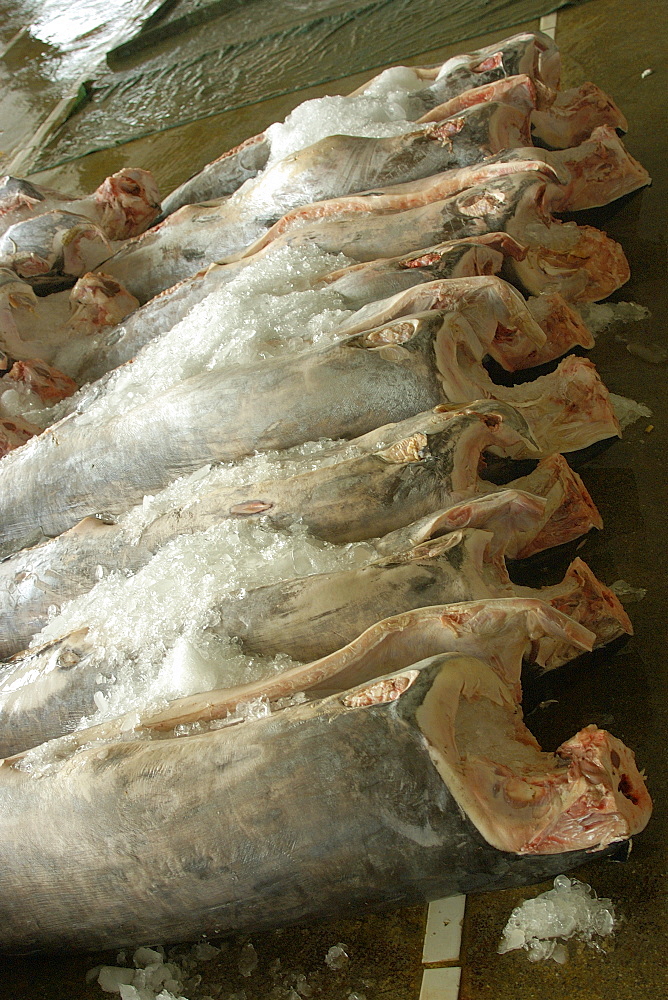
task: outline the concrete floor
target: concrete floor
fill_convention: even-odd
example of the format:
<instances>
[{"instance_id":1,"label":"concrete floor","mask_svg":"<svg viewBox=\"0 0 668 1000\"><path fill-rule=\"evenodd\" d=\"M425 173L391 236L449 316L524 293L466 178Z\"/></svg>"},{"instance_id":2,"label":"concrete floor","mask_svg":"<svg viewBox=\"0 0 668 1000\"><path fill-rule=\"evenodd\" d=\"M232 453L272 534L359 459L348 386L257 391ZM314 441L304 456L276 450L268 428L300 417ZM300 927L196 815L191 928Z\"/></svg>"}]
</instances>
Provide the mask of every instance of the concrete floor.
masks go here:
<instances>
[{"instance_id":1,"label":"concrete floor","mask_svg":"<svg viewBox=\"0 0 668 1000\"><path fill-rule=\"evenodd\" d=\"M462 1000L627 1000L668 998L668 869L666 853L668 801L666 748L668 694L666 568L668 545L668 428L666 363L656 367L629 354L615 332L640 342L666 344L666 192L668 141L665 106L668 23L664 6L645 0L594 0L559 13L557 37L564 63L564 88L591 79L613 96L629 118L628 148L652 173L654 185L621 205L591 213L587 220L621 242L631 263L631 282L614 298L638 302L652 309L652 320L603 335L591 355L610 390L646 403L653 410L651 433L643 420L631 427L623 438L575 462L601 511L606 528L588 539L578 552L607 583L621 578L648 591L643 601L627 606L637 634L624 645L527 684L527 710L553 698L558 702L531 714L531 727L546 749L552 748L590 721L610 729L634 749L655 801L655 814L647 830L637 838L627 863L596 862L576 874L604 896L610 896L626 919L606 955L576 948L567 966L529 963L523 953L495 954L502 929L513 906L548 886L469 897L464 931ZM211 158L287 113L298 101L324 93L347 92L364 79L364 75L159 134L30 179L71 190L88 190L109 173L127 164L153 169L165 193ZM369 1000L418 1000L423 913L413 910L320 928L286 931L279 940L283 955L296 966L316 968L323 946L346 940L356 951L360 963L351 980L323 983L323 998L347 996L343 989L363 989ZM100 959L96 955L12 961L0 966L0 998L28 1000L101 1000L99 987L83 985L84 972ZM527 571L527 583L558 579L573 551L561 551L536 558ZM464 48L471 50L509 31L425 54L412 62L434 62ZM275 955L274 937L253 940L259 954ZM229 989L247 988L248 1000L266 995L237 980Z\"/></svg>"}]
</instances>

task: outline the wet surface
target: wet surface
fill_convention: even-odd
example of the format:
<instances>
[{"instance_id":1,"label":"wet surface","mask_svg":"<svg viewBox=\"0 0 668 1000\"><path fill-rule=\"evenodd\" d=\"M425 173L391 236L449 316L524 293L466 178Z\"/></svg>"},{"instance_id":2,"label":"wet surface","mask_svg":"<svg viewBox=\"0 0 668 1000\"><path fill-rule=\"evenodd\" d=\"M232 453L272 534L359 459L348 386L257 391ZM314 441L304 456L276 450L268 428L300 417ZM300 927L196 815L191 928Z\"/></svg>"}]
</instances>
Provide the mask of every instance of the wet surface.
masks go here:
<instances>
[{"instance_id":1,"label":"wet surface","mask_svg":"<svg viewBox=\"0 0 668 1000\"><path fill-rule=\"evenodd\" d=\"M59 128L44 139L33 169L47 169L86 154L182 124L362 71L406 59L453 39L465 39L481 27L492 30L536 16L559 4L553 0L514 0L511 17L505 0L488 0L482 11L476 0L464 0L446 12L429 0L384 0L370 3L359 0L329 0L313 5L294 0L277 5L273 0L254 0L246 4L213 5L219 16L191 26L187 19L176 36L169 30L169 18L158 20L151 32L136 35L136 41L109 54L110 67L77 66L90 80L87 101ZM51 29L40 28L39 37L54 43L71 29L66 13L50 19ZM63 55L62 73L84 60L72 42ZM93 56L101 55L102 41L110 32L92 32ZM119 34L132 33L121 8Z\"/></svg>"},{"instance_id":2,"label":"wet surface","mask_svg":"<svg viewBox=\"0 0 668 1000\"><path fill-rule=\"evenodd\" d=\"M468 898L461 993L463 1000L534 1000L635 1000L637 996L667 997L668 913L666 734L668 727L666 552L668 548L668 364L652 364L629 352L623 340L666 346L666 189L668 130L665 115L667 28L655 19L656 7L647 1L609 0L560 12L556 35L564 63L564 87L591 79L613 95L631 122L626 146L652 173L654 185L621 205L590 213L587 220L621 242L631 263L631 280L614 298L638 302L652 310L652 319L602 333L591 355L610 390L648 404L654 415L629 427L624 437L574 462L604 516L604 531L590 535L577 551L605 582L623 579L648 591L644 599L626 606L637 633L630 640L543 678L526 678L526 702L531 728L546 749L550 749L591 721L610 730L634 749L655 801L655 812L647 830L636 839L628 862L597 862L576 873L602 896L610 896L625 920L607 955L574 947L568 965L530 964L522 953L495 954L501 932L513 906L549 885ZM359 74L355 79L280 98L148 138L35 177L68 190L88 190L123 164L154 168L165 193L217 154L282 116L303 97L352 89L369 74ZM280 940L286 965L320 964L322 948L343 940L365 956L364 977L344 984L372 999L417 1000L422 927L419 911L403 911L393 915L337 923L325 929L287 930ZM3 969L3 991L14 1000L93 1000L104 996L97 986L84 986L84 974L100 957L67 956L62 958L14 960ZM560 578L576 546L540 557L522 569L526 583L539 584ZM418 56L412 62L433 62L463 48L459 45ZM255 997L247 981L238 980L225 988L247 989L249 1000ZM348 996L337 982L322 997ZM508 33L503 30L466 45L471 48ZM268 963L274 939L267 934L265 948ZM259 937L253 941L261 957L264 949ZM377 980L363 989L361 979Z\"/></svg>"}]
</instances>

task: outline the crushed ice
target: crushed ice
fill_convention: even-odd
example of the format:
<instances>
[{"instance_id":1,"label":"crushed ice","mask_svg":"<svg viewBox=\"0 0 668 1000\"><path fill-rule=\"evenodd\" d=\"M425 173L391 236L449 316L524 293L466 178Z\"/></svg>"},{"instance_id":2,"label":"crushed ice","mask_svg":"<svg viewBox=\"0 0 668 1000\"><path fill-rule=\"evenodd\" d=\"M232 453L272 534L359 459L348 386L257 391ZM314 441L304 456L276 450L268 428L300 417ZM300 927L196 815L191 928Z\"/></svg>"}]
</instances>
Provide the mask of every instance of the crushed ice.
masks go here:
<instances>
[{"instance_id":1,"label":"crushed ice","mask_svg":"<svg viewBox=\"0 0 668 1000\"><path fill-rule=\"evenodd\" d=\"M345 135L375 137L379 138L400 135L420 127L409 119L414 109L408 91L421 89L424 85L413 71L404 68L399 74L387 72L376 78L363 94L351 97L339 96L327 96L303 102L290 113L283 122L270 125L265 133L270 142L271 151L268 166L330 135Z\"/></svg>"},{"instance_id":2,"label":"crushed ice","mask_svg":"<svg viewBox=\"0 0 668 1000\"><path fill-rule=\"evenodd\" d=\"M586 325L594 337L613 326L627 323L643 321L651 316L650 310L643 306L633 302L622 301L615 303L598 303L594 302L579 304L578 309Z\"/></svg>"},{"instance_id":3,"label":"crushed ice","mask_svg":"<svg viewBox=\"0 0 668 1000\"><path fill-rule=\"evenodd\" d=\"M90 668L107 679L95 696L96 714L83 722L88 726L133 710L207 690L247 683L294 666L294 662L285 653L269 657L247 655L233 638L215 631L221 617L219 609L224 602L243 601L251 589L293 578L362 567L378 556L370 541L335 545L316 538L301 524L278 530L264 522L225 521L197 534L177 536L160 548L150 561L133 575L118 570L107 573L89 592L67 603L32 640L32 648L85 628L94 651Z\"/></svg>"},{"instance_id":4,"label":"crushed ice","mask_svg":"<svg viewBox=\"0 0 668 1000\"><path fill-rule=\"evenodd\" d=\"M609 589L619 598L622 603L633 603L642 600L645 596L647 592L646 588L635 587L623 579L619 579L612 584Z\"/></svg>"},{"instance_id":5,"label":"crushed ice","mask_svg":"<svg viewBox=\"0 0 668 1000\"><path fill-rule=\"evenodd\" d=\"M609 398L616 416L620 424L622 431L637 421L642 418L646 419L652 416L652 412L646 405L629 398L612 393L609 393Z\"/></svg>"},{"instance_id":6,"label":"crushed ice","mask_svg":"<svg viewBox=\"0 0 668 1000\"><path fill-rule=\"evenodd\" d=\"M567 961L567 952L564 942L573 939L581 941L593 948L602 951L602 942L614 933L619 925L611 899L599 898L589 885L561 874L554 879L554 888L526 901L514 909L504 929L498 952L503 954L512 950L524 948L530 961L535 962L551 958L561 964Z\"/></svg>"},{"instance_id":7,"label":"crushed ice","mask_svg":"<svg viewBox=\"0 0 668 1000\"><path fill-rule=\"evenodd\" d=\"M283 247L272 254L249 263L236 277L212 291L173 326L143 347L131 364L116 369L100 383L95 383L51 408L30 411L30 421L45 427L78 409L86 408L99 421L124 412L164 392L183 380L204 371L239 364L254 364L290 351L298 351L328 343L335 329L352 311L341 308L341 296L328 285L315 290L312 285L324 275L353 263L342 254L328 254L315 247L303 248ZM56 358L54 364L66 371L76 370L77 365Z\"/></svg>"}]
</instances>

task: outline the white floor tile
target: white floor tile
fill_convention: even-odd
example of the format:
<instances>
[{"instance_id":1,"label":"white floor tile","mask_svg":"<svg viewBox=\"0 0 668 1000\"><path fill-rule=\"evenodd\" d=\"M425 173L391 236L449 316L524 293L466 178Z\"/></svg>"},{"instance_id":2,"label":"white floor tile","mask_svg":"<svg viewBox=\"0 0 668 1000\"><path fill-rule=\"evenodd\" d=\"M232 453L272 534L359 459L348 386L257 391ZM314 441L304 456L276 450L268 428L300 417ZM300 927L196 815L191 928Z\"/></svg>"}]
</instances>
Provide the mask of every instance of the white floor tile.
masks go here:
<instances>
[{"instance_id":1,"label":"white floor tile","mask_svg":"<svg viewBox=\"0 0 668 1000\"><path fill-rule=\"evenodd\" d=\"M461 969L453 967L429 969L424 970L419 1000L458 1000Z\"/></svg>"},{"instance_id":2,"label":"white floor tile","mask_svg":"<svg viewBox=\"0 0 668 1000\"><path fill-rule=\"evenodd\" d=\"M440 962L453 962L459 959L466 896L461 895L435 901L429 903L427 922L424 941L422 962L429 964Z\"/></svg>"}]
</instances>

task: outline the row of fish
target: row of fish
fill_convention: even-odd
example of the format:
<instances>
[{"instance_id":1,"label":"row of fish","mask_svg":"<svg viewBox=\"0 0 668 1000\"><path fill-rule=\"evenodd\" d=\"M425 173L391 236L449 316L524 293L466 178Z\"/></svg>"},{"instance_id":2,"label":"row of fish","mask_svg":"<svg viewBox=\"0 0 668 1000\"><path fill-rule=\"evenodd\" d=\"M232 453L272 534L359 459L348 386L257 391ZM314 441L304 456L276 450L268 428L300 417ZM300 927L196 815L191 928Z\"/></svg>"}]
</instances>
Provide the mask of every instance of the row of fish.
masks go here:
<instances>
[{"instance_id":1,"label":"row of fish","mask_svg":"<svg viewBox=\"0 0 668 1000\"><path fill-rule=\"evenodd\" d=\"M584 484L562 455L621 433L612 401L590 360L571 354L539 378L508 385L513 376L594 344L576 306L608 296L629 277L623 250L600 231L554 217L607 203L650 182L618 138L627 123L612 101L592 84L560 93L558 50L546 35L526 33L434 68L390 69L350 96L314 102L204 168L159 205L152 180L142 171L121 171L88 199L67 199L12 178L4 181L5 231L0 241L0 394L7 453L0 463L0 657L0 830L3 948L112 947L268 926L394 903L526 883L563 871L643 829L652 805L630 749L589 725L553 754L544 754L521 720L521 663L551 669L633 630L615 595L577 558L559 584L534 590L513 584L507 565L603 526ZM484 454L505 466L503 487L484 477ZM538 462L528 475L509 471L519 458Z\"/></svg>"}]
</instances>

